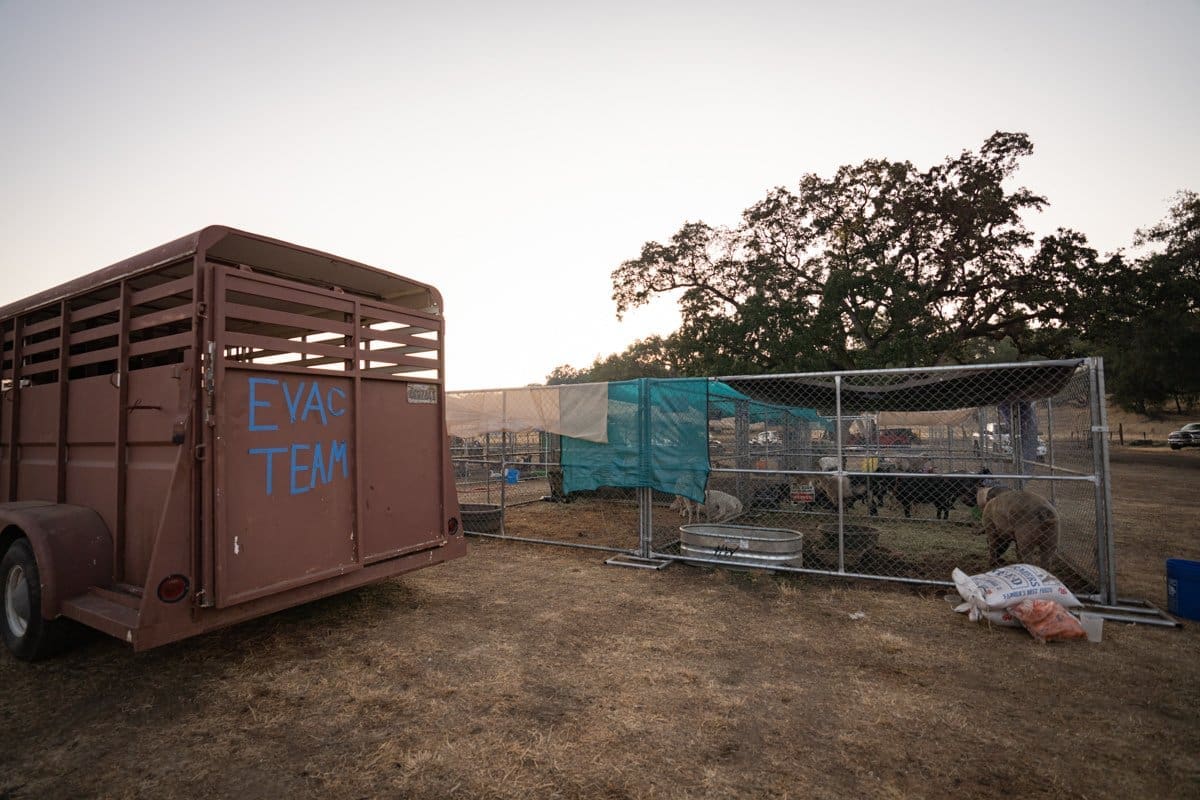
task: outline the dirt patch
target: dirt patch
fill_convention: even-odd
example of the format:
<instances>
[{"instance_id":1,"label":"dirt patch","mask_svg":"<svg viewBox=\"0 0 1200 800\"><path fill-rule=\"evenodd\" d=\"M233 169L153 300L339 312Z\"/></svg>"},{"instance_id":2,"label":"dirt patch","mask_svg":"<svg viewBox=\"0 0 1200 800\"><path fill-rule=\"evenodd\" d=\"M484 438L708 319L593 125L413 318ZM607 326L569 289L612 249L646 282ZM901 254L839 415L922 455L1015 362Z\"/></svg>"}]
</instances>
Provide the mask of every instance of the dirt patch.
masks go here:
<instances>
[{"instance_id":1,"label":"dirt patch","mask_svg":"<svg viewBox=\"0 0 1200 800\"><path fill-rule=\"evenodd\" d=\"M467 559L136 656L116 641L96 635L62 658L33 666L0 657L0 798L254 797L569 798L1021 796L1098 797L1195 796L1200 790L1200 637L1194 624L1178 632L1109 623L1103 644L1038 645L1021 631L986 629L952 613L938 591L673 566L664 573L605 567L600 553L477 539ZM1172 463L1126 463L1114 456L1114 489L1121 593L1164 603L1163 558L1199 558L1195 473ZM585 525L555 534L597 542Z\"/></svg>"},{"instance_id":2,"label":"dirt patch","mask_svg":"<svg viewBox=\"0 0 1200 800\"><path fill-rule=\"evenodd\" d=\"M1155 448L1117 447L1110 448L1110 463L1115 464L1140 464L1156 466L1179 470L1200 470L1200 448L1187 448L1176 451L1165 448Z\"/></svg>"}]
</instances>

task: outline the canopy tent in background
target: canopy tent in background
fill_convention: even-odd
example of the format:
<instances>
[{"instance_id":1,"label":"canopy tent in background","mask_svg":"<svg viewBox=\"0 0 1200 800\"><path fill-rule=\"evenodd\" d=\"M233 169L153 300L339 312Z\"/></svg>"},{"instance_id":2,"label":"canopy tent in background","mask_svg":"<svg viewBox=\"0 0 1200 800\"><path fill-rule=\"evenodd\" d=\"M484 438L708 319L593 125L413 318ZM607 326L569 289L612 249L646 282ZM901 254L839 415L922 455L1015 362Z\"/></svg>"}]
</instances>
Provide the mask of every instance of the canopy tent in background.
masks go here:
<instances>
[{"instance_id":1,"label":"canopy tent in background","mask_svg":"<svg viewBox=\"0 0 1200 800\"><path fill-rule=\"evenodd\" d=\"M979 412L977 408L964 408L940 411L906 412L882 411L877 416L876 423L880 428L903 427L937 427L970 425L978 419Z\"/></svg>"},{"instance_id":2,"label":"canopy tent in background","mask_svg":"<svg viewBox=\"0 0 1200 800\"><path fill-rule=\"evenodd\" d=\"M595 442L605 442L607 438L608 390L606 383L593 383L475 391L446 392L446 416L450 435L469 438L489 433L505 432L543 431Z\"/></svg>"}]
</instances>

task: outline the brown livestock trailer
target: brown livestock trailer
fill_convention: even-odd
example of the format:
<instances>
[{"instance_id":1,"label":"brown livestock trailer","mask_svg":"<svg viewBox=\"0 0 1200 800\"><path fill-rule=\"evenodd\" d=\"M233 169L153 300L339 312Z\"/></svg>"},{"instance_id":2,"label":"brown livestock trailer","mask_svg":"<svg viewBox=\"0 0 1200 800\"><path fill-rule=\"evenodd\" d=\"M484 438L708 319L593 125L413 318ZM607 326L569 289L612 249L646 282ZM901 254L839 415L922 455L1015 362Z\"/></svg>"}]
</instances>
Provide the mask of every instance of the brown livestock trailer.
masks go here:
<instances>
[{"instance_id":1,"label":"brown livestock trailer","mask_svg":"<svg viewBox=\"0 0 1200 800\"><path fill-rule=\"evenodd\" d=\"M3 351L0 377L0 573L3 595L2 633L9 649L25 660L49 655L61 642L65 617L111 634L143 650L466 554L445 424L442 301L437 289L360 263L227 227L211 227L0 309Z\"/></svg>"}]
</instances>

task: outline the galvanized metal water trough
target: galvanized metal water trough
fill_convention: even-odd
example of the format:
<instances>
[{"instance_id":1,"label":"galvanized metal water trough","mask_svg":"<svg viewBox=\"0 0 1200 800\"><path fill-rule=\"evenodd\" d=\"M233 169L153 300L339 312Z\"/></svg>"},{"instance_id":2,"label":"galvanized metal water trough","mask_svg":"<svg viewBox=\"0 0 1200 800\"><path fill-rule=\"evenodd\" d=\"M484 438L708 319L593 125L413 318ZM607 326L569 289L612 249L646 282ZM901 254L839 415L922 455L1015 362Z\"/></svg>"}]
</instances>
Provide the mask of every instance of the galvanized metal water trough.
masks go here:
<instances>
[{"instance_id":1,"label":"galvanized metal water trough","mask_svg":"<svg viewBox=\"0 0 1200 800\"><path fill-rule=\"evenodd\" d=\"M750 566L767 567L778 566L801 567L803 535L795 530L723 524L688 524L680 527L680 546L682 555L738 562Z\"/></svg>"}]
</instances>

